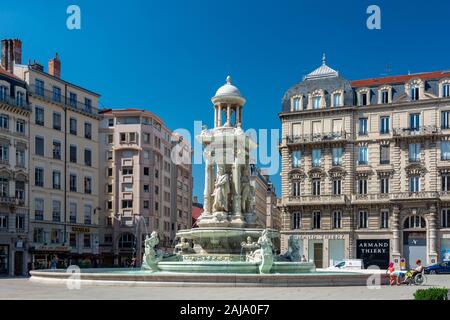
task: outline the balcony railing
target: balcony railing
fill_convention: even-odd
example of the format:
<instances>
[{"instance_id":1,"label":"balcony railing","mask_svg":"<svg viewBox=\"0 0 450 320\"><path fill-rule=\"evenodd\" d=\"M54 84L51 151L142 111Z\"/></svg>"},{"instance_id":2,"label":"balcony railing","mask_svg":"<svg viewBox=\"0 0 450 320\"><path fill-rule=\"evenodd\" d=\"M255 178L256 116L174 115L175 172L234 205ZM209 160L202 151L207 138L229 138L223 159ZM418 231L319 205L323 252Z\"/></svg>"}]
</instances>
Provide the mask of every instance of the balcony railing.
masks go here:
<instances>
[{"instance_id":1,"label":"balcony railing","mask_svg":"<svg viewBox=\"0 0 450 320\"><path fill-rule=\"evenodd\" d=\"M0 204L10 206L14 206L23 205L24 203L24 199L19 198L15 197L10 197L0 196Z\"/></svg>"},{"instance_id":2,"label":"balcony railing","mask_svg":"<svg viewBox=\"0 0 450 320\"><path fill-rule=\"evenodd\" d=\"M423 191L421 192L408 192L396 193L392 193L390 197L390 200L403 200L422 199L426 199L439 198L440 196L439 192L431 191Z\"/></svg>"},{"instance_id":3,"label":"balcony railing","mask_svg":"<svg viewBox=\"0 0 450 320\"><path fill-rule=\"evenodd\" d=\"M347 197L344 195L321 195L319 196L308 195L304 196L290 196L289 199L290 202L295 202L299 204L299 205L306 204L304 205L313 204L345 204L346 202Z\"/></svg>"},{"instance_id":4,"label":"balcony railing","mask_svg":"<svg viewBox=\"0 0 450 320\"><path fill-rule=\"evenodd\" d=\"M83 112L94 115L98 115L98 109L90 105L88 105L83 102L72 100L68 97L61 94L56 94L52 91L38 87L34 85L29 85L29 92L33 95L41 98L49 102L55 103Z\"/></svg>"},{"instance_id":5,"label":"balcony railing","mask_svg":"<svg viewBox=\"0 0 450 320\"><path fill-rule=\"evenodd\" d=\"M18 103L17 99L13 97L9 96L0 96L0 103L5 103L11 106L18 108L20 108L27 111L31 111L31 107L29 103L25 101L25 99L20 103Z\"/></svg>"},{"instance_id":6,"label":"balcony railing","mask_svg":"<svg viewBox=\"0 0 450 320\"><path fill-rule=\"evenodd\" d=\"M418 128L394 128L393 132L393 136L396 137L409 137L424 136L437 134L441 132L440 128L436 126L422 126Z\"/></svg>"},{"instance_id":7,"label":"balcony railing","mask_svg":"<svg viewBox=\"0 0 450 320\"><path fill-rule=\"evenodd\" d=\"M322 143L340 141L345 141L351 138L350 134L343 131L340 132L320 133L312 134L296 135L292 135L286 136L286 140L287 144L299 144L318 143Z\"/></svg>"}]
</instances>

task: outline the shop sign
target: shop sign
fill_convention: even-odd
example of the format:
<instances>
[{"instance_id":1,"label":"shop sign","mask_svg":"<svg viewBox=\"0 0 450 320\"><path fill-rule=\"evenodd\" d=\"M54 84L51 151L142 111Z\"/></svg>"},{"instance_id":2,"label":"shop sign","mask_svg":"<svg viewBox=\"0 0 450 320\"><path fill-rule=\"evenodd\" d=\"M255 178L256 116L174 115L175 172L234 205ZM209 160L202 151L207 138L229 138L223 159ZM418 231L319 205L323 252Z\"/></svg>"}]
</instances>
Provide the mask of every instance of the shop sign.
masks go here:
<instances>
[{"instance_id":1,"label":"shop sign","mask_svg":"<svg viewBox=\"0 0 450 320\"><path fill-rule=\"evenodd\" d=\"M313 234L311 235L299 235L298 238L300 239L317 240L321 240L325 239L334 240L345 239L345 235L343 234Z\"/></svg>"},{"instance_id":2,"label":"shop sign","mask_svg":"<svg viewBox=\"0 0 450 320\"><path fill-rule=\"evenodd\" d=\"M90 228L86 227L79 227L73 226L72 229L73 232L86 233L90 233Z\"/></svg>"},{"instance_id":3,"label":"shop sign","mask_svg":"<svg viewBox=\"0 0 450 320\"><path fill-rule=\"evenodd\" d=\"M18 240L16 243L16 248L23 248L23 241L22 240Z\"/></svg>"},{"instance_id":4,"label":"shop sign","mask_svg":"<svg viewBox=\"0 0 450 320\"><path fill-rule=\"evenodd\" d=\"M389 239L367 239L362 240L356 240L357 250L357 259L363 259L365 268L371 265L377 265L382 269L386 268L389 262L390 252L390 244Z\"/></svg>"},{"instance_id":5,"label":"shop sign","mask_svg":"<svg viewBox=\"0 0 450 320\"><path fill-rule=\"evenodd\" d=\"M51 246L41 245L43 246L36 247L36 249L34 250L41 251L56 251L54 252L61 251L69 251L70 249L70 247L64 246Z\"/></svg>"}]
</instances>

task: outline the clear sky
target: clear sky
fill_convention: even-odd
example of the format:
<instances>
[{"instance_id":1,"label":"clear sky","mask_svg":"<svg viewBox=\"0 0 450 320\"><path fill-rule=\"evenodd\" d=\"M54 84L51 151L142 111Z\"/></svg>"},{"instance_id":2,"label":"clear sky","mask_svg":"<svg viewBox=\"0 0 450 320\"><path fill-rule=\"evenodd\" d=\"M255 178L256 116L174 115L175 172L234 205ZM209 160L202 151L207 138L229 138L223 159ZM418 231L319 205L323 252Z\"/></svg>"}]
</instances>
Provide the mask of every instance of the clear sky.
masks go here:
<instances>
[{"instance_id":1,"label":"clear sky","mask_svg":"<svg viewBox=\"0 0 450 320\"><path fill-rule=\"evenodd\" d=\"M0 12L0 38L20 38L23 42L23 62L35 59L44 64L58 51L62 64L62 78L102 94L101 107L124 108L145 108L159 115L170 129L182 128L193 129L194 120L202 120L211 128L213 120L213 110L210 99L229 73L247 100L244 112L244 128L280 128L278 116L281 106L281 97L290 86L301 80L303 76L320 65L323 51L327 54L328 65L350 80L377 77L386 73L387 64L392 74L450 69L449 57L450 45L449 37L450 1L437 0L417 1L358 1L242 0L157 0L98 1L88 0L27 0L21 1L3 1ZM81 8L81 30L68 30L66 26L66 9L73 3ZM381 9L381 30L369 30L366 26L367 6L377 4ZM203 165L194 165L194 195L201 196L203 185ZM280 192L279 174L271 177Z\"/></svg>"}]
</instances>

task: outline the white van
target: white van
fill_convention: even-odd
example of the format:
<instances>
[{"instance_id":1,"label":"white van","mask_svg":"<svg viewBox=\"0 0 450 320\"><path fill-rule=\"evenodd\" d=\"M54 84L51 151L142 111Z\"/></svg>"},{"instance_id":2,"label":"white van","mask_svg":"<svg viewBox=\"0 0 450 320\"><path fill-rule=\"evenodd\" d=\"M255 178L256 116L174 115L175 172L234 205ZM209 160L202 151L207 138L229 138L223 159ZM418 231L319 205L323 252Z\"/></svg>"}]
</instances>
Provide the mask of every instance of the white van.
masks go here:
<instances>
[{"instance_id":1,"label":"white van","mask_svg":"<svg viewBox=\"0 0 450 320\"><path fill-rule=\"evenodd\" d=\"M364 265L362 259L348 259L338 262L333 266L328 269L363 269L364 267Z\"/></svg>"}]
</instances>

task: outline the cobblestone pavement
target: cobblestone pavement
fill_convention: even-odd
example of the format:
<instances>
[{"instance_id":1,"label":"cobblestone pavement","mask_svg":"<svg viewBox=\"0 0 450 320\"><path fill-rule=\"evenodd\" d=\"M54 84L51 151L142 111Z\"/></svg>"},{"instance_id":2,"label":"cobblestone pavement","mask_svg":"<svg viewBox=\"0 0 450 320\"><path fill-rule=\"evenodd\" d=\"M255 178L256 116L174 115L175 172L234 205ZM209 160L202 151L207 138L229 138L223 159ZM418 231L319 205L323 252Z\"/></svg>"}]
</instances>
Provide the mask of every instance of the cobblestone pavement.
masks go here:
<instances>
[{"instance_id":1,"label":"cobblestone pavement","mask_svg":"<svg viewBox=\"0 0 450 320\"><path fill-rule=\"evenodd\" d=\"M119 299L128 299L135 300L142 299L181 300L190 299L207 300L211 299L228 300L248 300L252 299L259 300L271 299L276 300L303 299L330 299L337 300L344 299L359 300L372 300L385 299L389 300L404 299L413 299L413 294L417 289L435 286L450 288L450 275L427 276L427 283L423 286L383 286L379 289L369 289L365 287L284 287L235 288L227 287L222 288L212 287L178 287L110 285L104 286L81 285L81 290L70 290L63 284L52 284L31 282L28 278L6 278L0 279L0 299Z\"/></svg>"}]
</instances>

